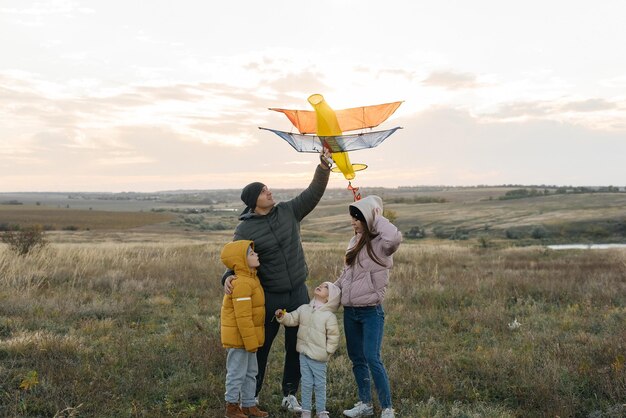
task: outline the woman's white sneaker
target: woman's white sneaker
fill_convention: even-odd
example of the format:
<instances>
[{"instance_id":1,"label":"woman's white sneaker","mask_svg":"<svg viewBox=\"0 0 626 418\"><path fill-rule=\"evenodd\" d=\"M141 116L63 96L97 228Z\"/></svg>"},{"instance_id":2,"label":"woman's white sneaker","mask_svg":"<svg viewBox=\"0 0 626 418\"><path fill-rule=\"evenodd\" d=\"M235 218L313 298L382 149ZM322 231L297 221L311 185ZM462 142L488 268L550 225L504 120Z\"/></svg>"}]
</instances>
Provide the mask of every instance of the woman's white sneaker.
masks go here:
<instances>
[{"instance_id":1,"label":"woman's white sneaker","mask_svg":"<svg viewBox=\"0 0 626 418\"><path fill-rule=\"evenodd\" d=\"M386 408L382 411L381 416L381 418L395 418L395 414L393 409L391 408Z\"/></svg>"},{"instance_id":2,"label":"woman's white sneaker","mask_svg":"<svg viewBox=\"0 0 626 418\"><path fill-rule=\"evenodd\" d=\"M343 414L348 417L354 418L358 417L373 416L374 412L373 406L370 404L366 404L362 402L357 402L352 409L346 410L343 411Z\"/></svg>"},{"instance_id":3,"label":"woman's white sneaker","mask_svg":"<svg viewBox=\"0 0 626 418\"><path fill-rule=\"evenodd\" d=\"M300 404L298 403L297 398L293 395L288 395L283 398L281 405L282 408L291 412L295 412L300 413L302 412L302 408Z\"/></svg>"}]
</instances>

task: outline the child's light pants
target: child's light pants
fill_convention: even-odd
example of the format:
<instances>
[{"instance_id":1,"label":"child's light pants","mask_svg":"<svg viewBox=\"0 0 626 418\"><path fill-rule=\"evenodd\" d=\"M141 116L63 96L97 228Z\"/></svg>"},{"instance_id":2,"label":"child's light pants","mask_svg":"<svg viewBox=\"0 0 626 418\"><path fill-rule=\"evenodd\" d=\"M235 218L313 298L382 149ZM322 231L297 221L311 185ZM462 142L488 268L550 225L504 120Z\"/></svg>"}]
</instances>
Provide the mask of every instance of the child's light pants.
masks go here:
<instances>
[{"instance_id":1,"label":"child's light pants","mask_svg":"<svg viewBox=\"0 0 626 418\"><path fill-rule=\"evenodd\" d=\"M302 409L308 411L312 411L312 400L313 390L315 393L316 411L318 414L326 410L326 375L327 363L314 360L300 353L301 387L301 393Z\"/></svg>"},{"instance_id":2,"label":"child's light pants","mask_svg":"<svg viewBox=\"0 0 626 418\"><path fill-rule=\"evenodd\" d=\"M227 355L226 366L227 370L226 377L226 384L225 401L231 403L238 403L241 401L241 407L251 407L255 405L256 376L258 372L258 366L256 357L256 353L247 352L245 349L233 348L227 350Z\"/></svg>"}]
</instances>

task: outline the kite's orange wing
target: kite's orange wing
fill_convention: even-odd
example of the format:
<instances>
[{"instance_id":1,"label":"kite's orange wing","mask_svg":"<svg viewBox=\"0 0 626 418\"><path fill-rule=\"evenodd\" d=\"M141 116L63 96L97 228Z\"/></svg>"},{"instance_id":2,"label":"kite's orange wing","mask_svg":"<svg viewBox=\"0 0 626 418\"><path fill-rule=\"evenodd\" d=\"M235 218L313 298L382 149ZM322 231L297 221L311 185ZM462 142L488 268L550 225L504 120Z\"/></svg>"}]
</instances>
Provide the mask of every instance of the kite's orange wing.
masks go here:
<instances>
[{"instance_id":1,"label":"kite's orange wing","mask_svg":"<svg viewBox=\"0 0 626 418\"><path fill-rule=\"evenodd\" d=\"M390 103L339 110L335 111L340 128L343 132L376 127L392 115L402 102L399 101ZM292 110L276 108L269 109L285 114L300 133L305 134L316 133L317 125L316 115L315 111L297 110Z\"/></svg>"}]
</instances>

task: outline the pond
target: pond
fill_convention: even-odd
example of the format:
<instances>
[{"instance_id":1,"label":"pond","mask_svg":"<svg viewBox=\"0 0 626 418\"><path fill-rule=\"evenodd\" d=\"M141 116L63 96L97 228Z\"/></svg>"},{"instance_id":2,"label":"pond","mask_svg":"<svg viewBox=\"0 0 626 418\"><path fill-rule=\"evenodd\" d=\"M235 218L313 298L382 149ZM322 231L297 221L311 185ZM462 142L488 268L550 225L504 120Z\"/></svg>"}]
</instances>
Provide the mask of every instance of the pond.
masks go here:
<instances>
[{"instance_id":1,"label":"pond","mask_svg":"<svg viewBox=\"0 0 626 418\"><path fill-rule=\"evenodd\" d=\"M562 244L560 245L547 245L547 248L555 250L581 249L607 249L622 248L626 248L626 244Z\"/></svg>"}]
</instances>

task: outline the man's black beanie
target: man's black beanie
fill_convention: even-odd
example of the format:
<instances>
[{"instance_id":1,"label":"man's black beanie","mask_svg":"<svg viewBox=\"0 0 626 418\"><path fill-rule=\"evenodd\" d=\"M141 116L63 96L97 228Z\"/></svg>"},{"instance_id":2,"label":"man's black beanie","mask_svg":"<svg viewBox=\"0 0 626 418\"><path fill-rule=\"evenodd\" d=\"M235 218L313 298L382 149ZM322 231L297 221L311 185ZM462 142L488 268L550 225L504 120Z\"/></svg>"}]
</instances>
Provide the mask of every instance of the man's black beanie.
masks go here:
<instances>
[{"instance_id":1,"label":"man's black beanie","mask_svg":"<svg viewBox=\"0 0 626 418\"><path fill-rule=\"evenodd\" d=\"M241 199L251 210L255 209L258 197L265 186L263 183L257 182L253 182L244 187L241 194Z\"/></svg>"}]
</instances>

